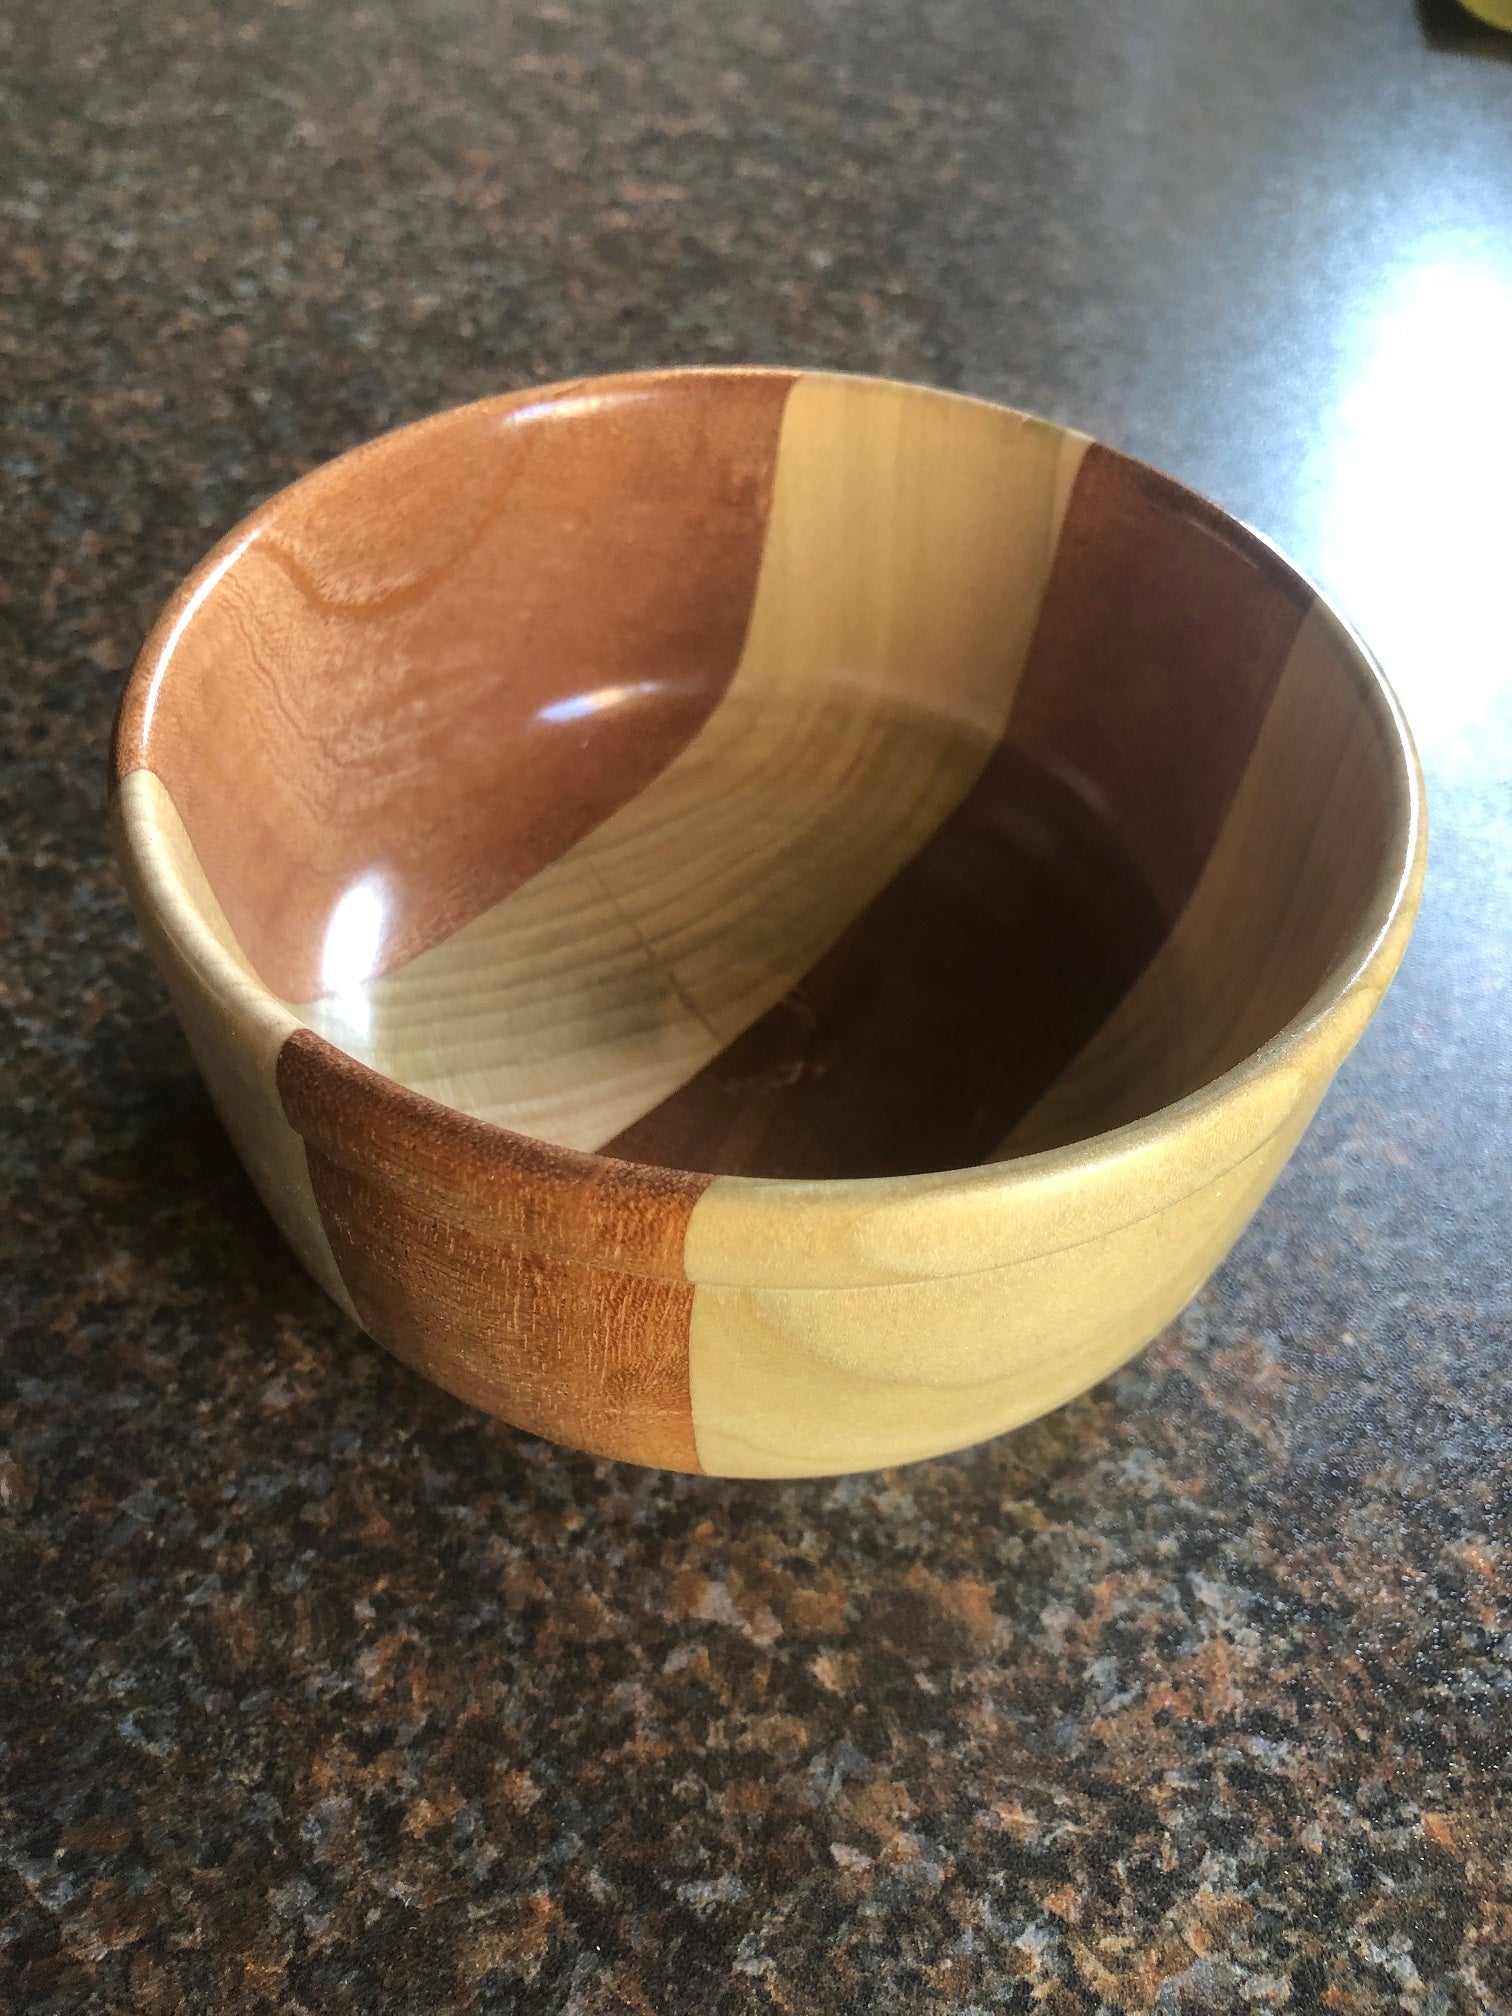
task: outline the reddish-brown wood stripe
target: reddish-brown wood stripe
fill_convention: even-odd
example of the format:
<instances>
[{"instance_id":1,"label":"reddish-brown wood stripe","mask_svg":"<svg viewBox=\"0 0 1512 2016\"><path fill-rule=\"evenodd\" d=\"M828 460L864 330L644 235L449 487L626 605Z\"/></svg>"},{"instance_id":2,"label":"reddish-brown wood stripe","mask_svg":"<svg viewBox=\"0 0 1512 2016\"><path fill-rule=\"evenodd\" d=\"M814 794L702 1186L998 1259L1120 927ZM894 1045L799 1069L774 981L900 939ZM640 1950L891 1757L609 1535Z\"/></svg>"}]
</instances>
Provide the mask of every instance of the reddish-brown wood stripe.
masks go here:
<instances>
[{"instance_id":1,"label":"reddish-brown wood stripe","mask_svg":"<svg viewBox=\"0 0 1512 2016\"><path fill-rule=\"evenodd\" d=\"M147 766L163 777L237 938L266 984L288 1000L307 1000L334 983L322 960L326 932L339 901L365 880L384 923L371 973L402 963L500 900L640 791L695 734L722 695L739 660L757 578L789 374L758 373L559 388L534 412L531 395L460 409L343 458L280 499L201 607L168 612L186 619L165 681L136 680L118 735L118 769Z\"/></svg>"},{"instance_id":2,"label":"reddish-brown wood stripe","mask_svg":"<svg viewBox=\"0 0 1512 2016\"><path fill-rule=\"evenodd\" d=\"M685 1169L795 1177L896 1174L969 1164L990 1155L1117 1006L1159 947L1191 892L1233 799L1308 600L1279 561L1173 482L1096 446L1080 470L1006 739L961 807L794 990L697 1076L608 1144L607 1153Z\"/></svg>"},{"instance_id":3,"label":"reddish-brown wood stripe","mask_svg":"<svg viewBox=\"0 0 1512 2016\"><path fill-rule=\"evenodd\" d=\"M278 1057L277 1080L284 1112L306 1142L310 1177L338 1266L365 1327L397 1355L460 1395L533 1431L603 1454L688 1470L700 1468L693 1436L687 1342L692 1295L681 1265L687 1222L708 1177L620 1165L534 1142L437 1105L361 1066L310 1031L291 1034Z\"/></svg>"}]
</instances>

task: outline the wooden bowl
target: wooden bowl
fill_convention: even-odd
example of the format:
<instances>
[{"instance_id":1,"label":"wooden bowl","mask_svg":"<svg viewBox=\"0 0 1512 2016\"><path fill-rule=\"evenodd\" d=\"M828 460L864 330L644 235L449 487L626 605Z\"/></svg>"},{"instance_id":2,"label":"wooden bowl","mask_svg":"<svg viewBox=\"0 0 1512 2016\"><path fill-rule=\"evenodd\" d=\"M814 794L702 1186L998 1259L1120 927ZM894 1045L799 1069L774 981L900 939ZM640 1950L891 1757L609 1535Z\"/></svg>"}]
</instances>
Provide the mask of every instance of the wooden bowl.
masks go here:
<instances>
[{"instance_id":1,"label":"wooden bowl","mask_svg":"<svg viewBox=\"0 0 1512 2016\"><path fill-rule=\"evenodd\" d=\"M137 911L223 1119L268 1207L314 1275L375 1339L449 1390L535 1433L637 1462L736 1475L812 1474L892 1464L976 1441L1053 1407L1105 1375L1171 1320L1225 1254L1275 1178L1398 966L1418 898L1425 849L1421 785L1406 728L1377 668L1316 592L1261 540L1164 476L1069 431L968 398L847 376L735 370L605 378L488 400L395 432L317 471L265 504L206 559L160 618L125 693L113 767L118 845Z\"/></svg>"}]
</instances>

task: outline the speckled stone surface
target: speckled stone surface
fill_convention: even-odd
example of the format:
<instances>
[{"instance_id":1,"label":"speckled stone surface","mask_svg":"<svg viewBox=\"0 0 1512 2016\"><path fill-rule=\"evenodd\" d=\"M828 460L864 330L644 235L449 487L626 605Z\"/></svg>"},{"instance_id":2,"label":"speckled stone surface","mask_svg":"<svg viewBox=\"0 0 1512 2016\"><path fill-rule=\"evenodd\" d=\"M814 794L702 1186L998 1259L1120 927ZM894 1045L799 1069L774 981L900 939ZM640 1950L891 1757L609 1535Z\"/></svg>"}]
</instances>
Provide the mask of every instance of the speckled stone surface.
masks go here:
<instances>
[{"instance_id":1,"label":"speckled stone surface","mask_svg":"<svg viewBox=\"0 0 1512 2016\"><path fill-rule=\"evenodd\" d=\"M749 6L200 0L18 4L0 14L0 517L4 1359L0 1403L0 2008L30 2011L658 2011L1512 2011L1512 1068L1512 682L1504 610L1512 433L1512 43L1458 25L1450 0L1154 0L1135 9L1082 0L752 0ZM765 1488L670 1478L558 1454L429 1390L358 1337L284 1253L228 1153L117 890L102 823L104 743L123 672L157 604L213 537L296 472L385 426L471 395L586 370L738 358L881 370L1031 404L1151 457L1259 524L1339 592L1388 662L1421 732L1436 825L1428 902L1399 985L1253 1230L1185 1317L1130 1369L1051 1419L975 1452L876 1477Z\"/></svg>"}]
</instances>

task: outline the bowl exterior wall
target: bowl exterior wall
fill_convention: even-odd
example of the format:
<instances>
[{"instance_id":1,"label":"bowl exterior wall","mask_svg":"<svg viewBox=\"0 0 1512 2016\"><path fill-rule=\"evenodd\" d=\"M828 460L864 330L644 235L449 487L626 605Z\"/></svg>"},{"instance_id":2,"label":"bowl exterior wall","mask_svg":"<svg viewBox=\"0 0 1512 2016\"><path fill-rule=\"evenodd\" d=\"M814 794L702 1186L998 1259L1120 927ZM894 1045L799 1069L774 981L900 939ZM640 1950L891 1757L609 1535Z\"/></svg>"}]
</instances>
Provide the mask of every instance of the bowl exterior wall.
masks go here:
<instances>
[{"instance_id":1,"label":"bowl exterior wall","mask_svg":"<svg viewBox=\"0 0 1512 2016\"><path fill-rule=\"evenodd\" d=\"M1282 1128L1236 1165L1150 1215L1082 1242L962 1276L885 1283L863 1288L697 1288L690 1327L691 1404L699 1455L707 1471L736 1476L818 1475L877 1468L974 1444L1058 1407L1111 1373L1152 1340L1190 1301L1244 1230L1304 1131L1317 1101L1304 1098ZM1004 1202L1005 1233L1011 1229L1012 1203Z\"/></svg>"}]
</instances>

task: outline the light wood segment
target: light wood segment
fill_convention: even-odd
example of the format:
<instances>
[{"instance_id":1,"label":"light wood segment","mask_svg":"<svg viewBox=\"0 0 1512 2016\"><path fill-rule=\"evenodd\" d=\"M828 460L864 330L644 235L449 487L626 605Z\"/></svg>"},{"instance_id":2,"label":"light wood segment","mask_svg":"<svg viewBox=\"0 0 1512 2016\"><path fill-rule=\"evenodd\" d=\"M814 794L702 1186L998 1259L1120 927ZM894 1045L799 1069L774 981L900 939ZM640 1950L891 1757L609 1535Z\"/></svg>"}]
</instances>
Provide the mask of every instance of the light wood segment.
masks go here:
<instances>
[{"instance_id":1,"label":"light wood segment","mask_svg":"<svg viewBox=\"0 0 1512 2016\"><path fill-rule=\"evenodd\" d=\"M1156 957L1086 1048L1009 1135L1000 1152L1007 1157L1063 1145L1139 1118L1221 1075L1254 1051L1305 1007L1366 918L1376 891L1383 836L1391 825L1391 775L1383 723L1363 705L1348 666L1352 646L1325 605L1314 604L1289 655L1234 802L1187 905Z\"/></svg>"},{"instance_id":2,"label":"light wood segment","mask_svg":"<svg viewBox=\"0 0 1512 2016\"><path fill-rule=\"evenodd\" d=\"M689 1331L691 1404L700 1461L714 1474L755 1477L831 1474L904 1462L983 1440L1056 1407L1115 1370L1177 1314L1228 1250L1283 1167L1314 1109L1311 1101L1292 1112L1282 1130L1227 1173L1165 1209L1081 1243L981 1272L856 1288L695 1288Z\"/></svg>"},{"instance_id":3,"label":"light wood segment","mask_svg":"<svg viewBox=\"0 0 1512 2016\"><path fill-rule=\"evenodd\" d=\"M927 707L995 743L1008 717L1059 538L1061 519L1088 441L1076 433L974 400L876 380L815 374L799 379L785 410L771 517L740 677L769 694L800 691L819 678L836 679L913 710Z\"/></svg>"},{"instance_id":4,"label":"light wood segment","mask_svg":"<svg viewBox=\"0 0 1512 2016\"><path fill-rule=\"evenodd\" d=\"M726 696L690 744L642 792L512 895L435 947L373 983L299 1008L308 1025L393 1078L459 1109L569 1147L599 1148L693 1076L787 994L940 827L973 786L1005 729L1084 439L978 403L865 380L810 376L793 388L784 412L767 538L745 650Z\"/></svg>"},{"instance_id":5,"label":"light wood segment","mask_svg":"<svg viewBox=\"0 0 1512 2016\"><path fill-rule=\"evenodd\" d=\"M121 780L111 807L117 850L132 907L170 992L200 1072L245 1168L276 1223L319 1283L355 1320L356 1312L337 1266L308 1174L304 1142L286 1118L276 1083L277 1058L287 1038L298 1026L295 1017L259 982L218 905L167 788L151 771L135 770Z\"/></svg>"}]
</instances>

